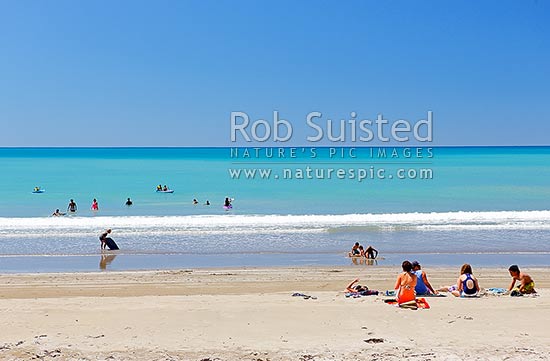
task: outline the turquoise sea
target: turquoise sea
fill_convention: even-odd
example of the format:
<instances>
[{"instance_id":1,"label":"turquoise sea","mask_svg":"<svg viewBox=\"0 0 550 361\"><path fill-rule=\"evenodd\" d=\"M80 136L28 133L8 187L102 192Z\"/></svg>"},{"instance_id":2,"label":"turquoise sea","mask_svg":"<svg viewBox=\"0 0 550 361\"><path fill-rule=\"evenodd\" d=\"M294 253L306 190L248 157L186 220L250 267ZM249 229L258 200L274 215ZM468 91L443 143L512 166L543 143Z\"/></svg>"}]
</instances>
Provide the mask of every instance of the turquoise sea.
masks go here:
<instances>
[{"instance_id":1,"label":"turquoise sea","mask_svg":"<svg viewBox=\"0 0 550 361\"><path fill-rule=\"evenodd\" d=\"M398 265L405 259L416 259L425 265L459 265L467 261L475 266L506 266L512 263L528 266L548 266L550 260L550 147L540 147L281 148L0 148L0 272L36 272L213 267L324 265L352 265L345 255L355 241L372 245L381 252L380 265ZM106 228L111 228L121 251L100 254L98 235ZM78 213L61 217L50 217L55 208L65 212L70 198L78 204ZM165 194L154 192L157 184L167 185L175 193ZM222 207L225 197L233 198L233 208L227 211ZM89 209L94 198L98 199L99 211ZM38 186L45 191L39 194L31 193ZM134 203L131 207L124 205L129 196Z\"/></svg>"}]
</instances>

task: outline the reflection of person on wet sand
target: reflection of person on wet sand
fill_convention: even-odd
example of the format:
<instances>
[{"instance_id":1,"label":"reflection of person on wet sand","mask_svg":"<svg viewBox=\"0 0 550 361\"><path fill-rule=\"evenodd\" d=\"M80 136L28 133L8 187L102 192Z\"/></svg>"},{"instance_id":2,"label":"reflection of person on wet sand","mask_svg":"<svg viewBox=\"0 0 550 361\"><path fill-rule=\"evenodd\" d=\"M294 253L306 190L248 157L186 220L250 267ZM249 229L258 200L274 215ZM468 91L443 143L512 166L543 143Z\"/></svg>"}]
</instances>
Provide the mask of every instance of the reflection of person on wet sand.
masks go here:
<instances>
[{"instance_id":1,"label":"reflection of person on wet sand","mask_svg":"<svg viewBox=\"0 0 550 361\"><path fill-rule=\"evenodd\" d=\"M99 266L101 270L106 270L108 265L110 265L112 261L116 258L117 255L115 254L102 254L101 257L100 261Z\"/></svg>"},{"instance_id":2,"label":"reflection of person on wet sand","mask_svg":"<svg viewBox=\"0 0 550 361\"><path fill-rule=\"evenodd\" d=\"M354 265L364 264L367 265L373 265L377 264L378 261L376 259L372 259L360 257L350 257L351 260Z\"/></svg>"},{"instance_id":3,"label":"reflection of person on wet sand","mask_svg":"<svg viewBox=\"0 0 550 361\"><path fill-rule=\"evenodd\" d=\"M377 264L378 261L375 259L366 258L365 260L365 264L368 265L373 265Z\"/></svg>"}]
</instances>

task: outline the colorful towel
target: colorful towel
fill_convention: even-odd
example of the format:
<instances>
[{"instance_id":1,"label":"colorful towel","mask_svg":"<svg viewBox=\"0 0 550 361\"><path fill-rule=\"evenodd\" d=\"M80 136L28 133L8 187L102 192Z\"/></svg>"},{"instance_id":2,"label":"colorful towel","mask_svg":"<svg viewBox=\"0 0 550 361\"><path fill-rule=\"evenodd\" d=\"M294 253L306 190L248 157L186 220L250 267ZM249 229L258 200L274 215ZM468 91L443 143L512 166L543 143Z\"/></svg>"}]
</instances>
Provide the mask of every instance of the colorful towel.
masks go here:
<instances>
[{"instance_id":1,"label":"colorful towel","mask_svg":"<svg viewBox=\"0 0 550 361\"><path fill-rule=\"evenodd\" d=\"M418 308L427 309L431 308L430 307L430 306L426 300L425 298L417 298L416 301L416 305L417 303Z\"/></svg>"},{"instance_id":2,"label":"colorful towel","mask_svg":"<svg viewBox=\"0 0 550 361\"><path fill-rule=\"evenodd\" d=\"M431 307L428 303L425 298L418 298L414 301L411 301L400 305L398 306L402 308L419 309L417 308L424 309L428 309ZM383 301L386 303L392 305L397 305L397 301L394 299L388 299Z\"/></svg>"},{"instance_id":3,"label":"colorful towel","mask_svg":"<svg viewBox=\"0 0 550 361\"><path fill-rule=\"evenodd\" d=\"M507 292L507 290L503 288L489 288L485 291L487 291L487 293L498 295L503 294Z\"/></svg>"}]
</instances>

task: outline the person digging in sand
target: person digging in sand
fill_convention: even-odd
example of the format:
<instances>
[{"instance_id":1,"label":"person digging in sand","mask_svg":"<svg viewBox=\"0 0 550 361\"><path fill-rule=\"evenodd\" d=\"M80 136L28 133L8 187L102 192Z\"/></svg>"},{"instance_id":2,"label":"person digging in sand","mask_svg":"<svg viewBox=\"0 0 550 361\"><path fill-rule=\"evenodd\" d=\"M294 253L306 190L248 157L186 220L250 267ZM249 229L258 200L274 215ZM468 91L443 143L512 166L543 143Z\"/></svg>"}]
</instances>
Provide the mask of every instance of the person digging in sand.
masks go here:
<instances>
[{"instance_id":1,"label":"person digging in sand","mask_svg":"<svg viewBox=\"0 0 550 361\"><path fill-rule=\"evenodd\" d=\"M514 292L519 293L518 295L529 294L536 293L534 280L529 275L525 273L520 271L519 267L516 265L511 265L508 270L512 278L512 282L507 290L512 292L512 295L515 295ZM520 281L520 285L517 287L515 287L516 281Z\"/></svg>"}]
</instances>

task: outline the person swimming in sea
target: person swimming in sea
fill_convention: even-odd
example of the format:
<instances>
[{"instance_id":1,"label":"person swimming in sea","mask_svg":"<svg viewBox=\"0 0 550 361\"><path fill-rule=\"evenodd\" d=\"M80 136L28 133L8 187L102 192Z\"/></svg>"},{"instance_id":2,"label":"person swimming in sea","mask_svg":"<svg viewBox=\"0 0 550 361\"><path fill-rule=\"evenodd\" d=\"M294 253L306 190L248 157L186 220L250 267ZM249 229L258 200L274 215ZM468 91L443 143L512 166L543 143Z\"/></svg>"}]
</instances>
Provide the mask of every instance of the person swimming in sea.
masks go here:
<instances>
[{"instance_id":1,"label":"person swimming in sea","mask_svg":"<svg viewBox=\"0 0 550 361\"><path fill-rule=\"evenodd\" d=\"M54 217L63 216L67 213L65 213L60 212L60 210L58 209L56 209L54 213L50 216L56 216Z\"/></svg>"},{"instance_id":2,"label":"person swimming in sea","mask_svg":"<svg viewBox=\"0 0 550 361\"><path fill-rule=\"evenodd\" d=\"M197 201L197 199L193 199L193 204L196 205L200 202Z\"/></svg>"},{"instance_id":3,"label":"person swimming in sea","mask_svg":"<svg viewBox=\"0 0 550 361\"><path fill-rule=\"evenodd\" d=\"M131 199L129 198L127 198L127 200L125 204L127 206L131 206L133 203Z\"/></svg>"},{"instance_id":4,"label":"person swimming in sea","mask_svg":"<svg viewBox=\"0 0 550 361\"><path fill-rule=\"evenodd\" d=\"M206 200L205 205L209 206L210 204L209 200Z\"/></svg>"}]
</instances>

